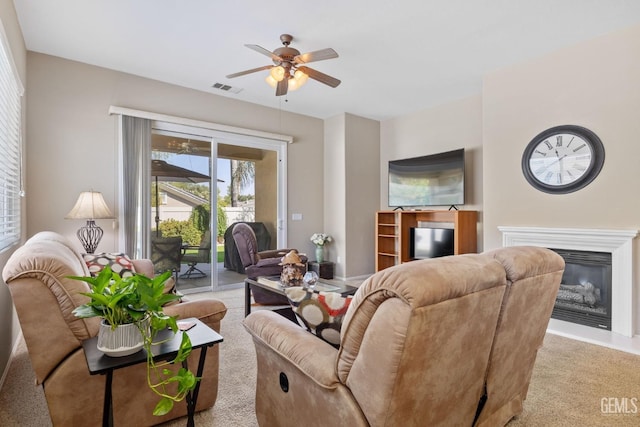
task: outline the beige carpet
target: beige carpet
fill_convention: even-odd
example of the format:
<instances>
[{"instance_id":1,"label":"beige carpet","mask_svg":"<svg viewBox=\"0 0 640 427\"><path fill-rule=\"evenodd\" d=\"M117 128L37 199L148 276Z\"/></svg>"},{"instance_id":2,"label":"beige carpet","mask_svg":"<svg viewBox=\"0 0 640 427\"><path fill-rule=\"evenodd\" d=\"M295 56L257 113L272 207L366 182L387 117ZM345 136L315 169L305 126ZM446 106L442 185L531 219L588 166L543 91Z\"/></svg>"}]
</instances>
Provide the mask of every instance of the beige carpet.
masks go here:
<instances>
[{"instance_id":1,"label":"beige carpet","mask_svg":"<svg viewBox=\"0 0 640 427\"><path fill-rule=\"evenodd\" d=\"M640 426L640 356L633 355L548 334L544 346L539 352L524 410L520 416L509 423L509 427L534 426ZM244 312L243 288L215 294L228 306L228 313L222 324L221 333L225 339L220 348L221 354L220 379L218 399L214 408L196 415L196 426L229 427L244 427L257 426L253 410L255 387L255 352L250 338L241 324ZM25 347L22 343L13 361L0 393L0 427L51 426L41 388L34 386L34 376ZM617 398L620 403L625 397L630 404L632 398L638 407L636 413L622 414L603 414L601 410L602 398ZM180 419L163 425L163 427L183 427L186 419ZM196 294L188 298L202 298L205 294ZM634 409L631 403L627 409Z\"/></svg>"}]
</instances>

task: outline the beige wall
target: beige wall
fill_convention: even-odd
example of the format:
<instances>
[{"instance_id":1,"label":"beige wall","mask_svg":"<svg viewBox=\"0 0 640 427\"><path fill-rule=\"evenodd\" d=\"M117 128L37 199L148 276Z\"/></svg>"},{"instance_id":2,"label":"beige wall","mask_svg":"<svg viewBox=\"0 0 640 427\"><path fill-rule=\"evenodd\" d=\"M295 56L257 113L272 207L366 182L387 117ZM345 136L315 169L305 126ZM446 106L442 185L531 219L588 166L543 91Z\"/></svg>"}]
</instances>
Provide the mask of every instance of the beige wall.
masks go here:
<instances>
[{"instance_id":1,"label":"beige wall","mask_svg":"<svg viewBox=\"0 0 640 427\"><path fill-rule=\"evenodd\" d=\"M325 247L326 260L335 262L335 276L342 278L356 277L372 273L374 269L374 213L378 207L379 192L378 187L379 144L380 138L379 122L349 114L342 114L325 120L324 165L324 229L318 231L332 235L333 241Z\"/></svg>"},{"instance_id":2,"label":"beige wall","mask_svg":"<svg viewBox=\"0 0 640 427\"><path fill-rule=\"evenodd\" d=\"M113 105L268 132L292 135L295 142L288 145L288 219L292 212L304 212L304 221L289 221L289 245L306 247L309 236L322 225L322 199L306 197L309 192L320 194L322 190L322 181L311 179L314 175L322 176L322 165L307 160L322 157L323 124L321 120L184 88L42 54L28 52L29 101L27 150L29 158L27 176L29 188L27 225L29 236L41 230L52 230L60 232L76 243L75 232L82 222L63 219L80 192L92 188L103 193L109 206L114 207L116 202L116 164L117 136L116 117L108 115L109 106ZM99 220L100 225L106 230L98 251L116 250L115 234L111 226L111 221Z\"/></svg>"},{"instance_id":3,"label":"beige wall","mask_svg":"<svg viewBox=\"0 0 640 427\"><path fill-rule=\"evenodd\" d=\"M490 74L485 77L483 103L484 121L486 238L488 247L501 246L501 236L496 227L500 225L531 225L565 227L619 228L640 228L640 198L634 194L633 187L640 179L638 160L640 156L640 119L640 26L553 53L542 58ZM561 124L572 124L584 126L595 132L603 142L606 153L604 167L595 181L582 190L566 195L550 195L536 190L527 183L521 171L521 157L526 146L532 138L545 129Z\"/></svg>"},{"instance_id":4,"label":"beige wall","mask_svg":"<svg viewBox=\"0 0 640 427\"><path fill-rule=\"evenodd\" d=\"M277 249L277 226L276 222L277 216L277 198L274 197L277 191L277 153L274 151L263 150L263 159L255 161L255 221L264 223L271 236L271 249ZM227 225L231 225L230 221Z\"/></svg>"},{"instance_id":5,"label":"beige wall","mask_svg":"<svg viewBox=\"0 0 640 427\"><path fill-rule=\"evenodd\" d=\"M26 50L12 0L0 0L0 21L8 42L11 55L15 64L18 74L25 89L27 84L26 71ZM7 286L3 283L0 287L0 378L4 377L5 369L9 361L10 356L20 332L18 320L14 310L10 294ZM0 253L0 270L3 268L7 260L15 248L10 249ZM23 118L25 115L26 103L23 97ZM23 218L26 217L25 210L25 205L23 202ZM23 237L26 232L26 225L22 229ZM26 137L26 129L23 133Z\"/></svg>"},{"instance_id":6,"label":"beige wall","mask_svg":"<svg viewBox=\"0 0 640 427\"><path fill-rule=\"evenodd\" d=\"M640 122L637 118L640 106L640 26L635 26L514 66L499 70L484 76L482 94L438 107L382 122L381 129L380 194L382 208L387 208L387 161L463 147L473 154L467 160L467 198L469 202L464 208L480 210L479 251L500 247L502 240L498 225L517 226L640 229L640 199L633 190L636 182L640 182L640 169L637 162L640 157ZM588 187L568 195L550 195L536 190L527 183L521 171L521 157L526 146L533 137L543 130L561 124L581 125L594 131L603 141L607 157L602 172ZM640 239L636 239L634 265L640 265ZM638 298L638 277L634 277L634 284ZM640 319L636 319L636 332L640 330Z\"/></svg>"},{"instance_id":7,"label":"beige wall","mask_svg":"<svg viewBox=\"0 0 640 427\"><path fill-rule=\"evenodd\" d=\"M326 233L332 236L333 241L325 247L325 256L328 261L336 262L334 274L338 277L345 277L344 258L347 250L346 233L346 193L347 177L344 171L347 167L345 145L347 136L345 130L347 117L344 113L325 120L324 128L324 153L323 160L325 173L323 182L324 200L324 222L323 227L314 232L321 233ZM310 257L315 260L315 254ZM309 247L314 248L313 243Z\"/></svg>"},{"instance_id":8,"label":"beige wall","mask_svg":"<svg viewBox=\"0 0 640 427\"><path fill-rule=\"evenodd\" d=\"M345 148L346 158L345 173L347 177L345 199L346 206L345 215L346 219L345 230L346 251L343 260L345 267L345 277L356 277L372 273L375 268L375 217L374 213L379 207L379 187L380 175L377 167L380 163L380 122L352 115L346 114L346 144ZM326 212L325 218L331 214Z\"/></svg>"},{"instance_id":9,"label":"beige wall","mask_svg":"<svg viewBox=\"0 0 640 427\"><path fill-rule=\"evenodd\" d=\"M640 119L640 25L569 48L557 51L541 58L491 73L484 78L483 92L484 140L484 188L485 248L501 247L501 235L496 226L526 226L631 229L640 229L640 197L635 189L640 179ZM588 186L574 193L563 195L551 195L536 190L527 183L521 171L521 156L528 142L542 130L561 124L581 125L594 131L603 142L606 153L604 166L599 176ZM640 239L636 239L634 247L636 271L640 262ZM634 281L638 297L637 276Z\"/></svg>"},{"instance_id":10,"label":"beige wall","mask_svg":"<svg viewBox=\"0 0 640 427\"><path fill-rule=\"evenodd\" d=\"M477 210L479 218L478 231L478 250L482 252L483 246L482 233L483 175L482 120L482 97L478 95L394 119L387 120L381 123L380 176L380 209L388 209L388 161L438 153L461 148L465 148L465 205L458 208L468 210ZM432 208L435 209L448 209L448 206Z\"/></svg>"}]
</instances>

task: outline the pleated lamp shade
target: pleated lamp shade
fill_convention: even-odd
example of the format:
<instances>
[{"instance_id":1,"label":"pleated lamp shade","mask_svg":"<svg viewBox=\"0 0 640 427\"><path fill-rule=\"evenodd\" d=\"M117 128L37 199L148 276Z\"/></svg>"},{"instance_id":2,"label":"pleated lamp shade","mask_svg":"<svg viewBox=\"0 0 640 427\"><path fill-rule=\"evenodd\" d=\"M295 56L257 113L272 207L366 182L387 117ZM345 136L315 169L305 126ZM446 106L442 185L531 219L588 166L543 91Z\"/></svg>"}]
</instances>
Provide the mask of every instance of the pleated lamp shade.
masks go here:
<instances>
[{"instance_id":1,"label":"pleated lamp shade","mask_svg":"<svg viewBox=\"0 0 640 427\"><path fill-rule=\"evenodd\" d=\"M101 193L92 191L87 191L80 194L75 205L65 217L67 219L110 219L114 218Z\"/></svg>"},{"instance_id":2,"label":"pleated lamp shade","mask_svg":"<svg viewBox=\"0 0 640 427\"><path fill-rule=\"evenodd\" d=\"M99 226L95 224L95 219L110 219L114 218L103 197L100 192L89 191L81 193L75 205L65 217L65 219L86 219L87 223L77 231L77 235L83 247L88 254L93 254L99 243L103 235L103 231Z\"/></svg>"}]
</instances>

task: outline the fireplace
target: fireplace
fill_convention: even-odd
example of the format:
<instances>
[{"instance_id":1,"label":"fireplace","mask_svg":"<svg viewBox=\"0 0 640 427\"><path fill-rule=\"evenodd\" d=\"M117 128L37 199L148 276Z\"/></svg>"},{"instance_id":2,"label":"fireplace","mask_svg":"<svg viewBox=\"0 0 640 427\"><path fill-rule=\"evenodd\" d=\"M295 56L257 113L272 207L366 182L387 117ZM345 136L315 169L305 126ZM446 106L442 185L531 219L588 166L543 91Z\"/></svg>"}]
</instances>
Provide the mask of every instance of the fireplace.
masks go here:
<instances>
[{"instance_id":1,"label":"fireplace","mask_svg":"<svg viewBox=\"0 0 640 427\"><path fill-rule=\"evenodd\" d=\"M611 253L587 251L557 249L551 248L565 259L565 269L552 314L552 318L611 331L612 258Z\"/></svg>"},{"instance_id":2,"label":"fireplace","mask_svg":"<svg viewBox=\"0 0 640 427\"><path fill-rule=\"evenodd\" d=\"M611 323L610 330L578 324L572 321L560 320L552 317L549 323L548 332L633 353L640 354L640 334L640 323L638 319L640 315L639 287L634 281L634 240L639 230L554 228L511 226L498 226L503 236L503 246L537 246L565 250L573 252L584 251L611 254L611 289L609 294ZM606 291L600 290L600 298L607 299Z\"/></svg>"}]
</instances>

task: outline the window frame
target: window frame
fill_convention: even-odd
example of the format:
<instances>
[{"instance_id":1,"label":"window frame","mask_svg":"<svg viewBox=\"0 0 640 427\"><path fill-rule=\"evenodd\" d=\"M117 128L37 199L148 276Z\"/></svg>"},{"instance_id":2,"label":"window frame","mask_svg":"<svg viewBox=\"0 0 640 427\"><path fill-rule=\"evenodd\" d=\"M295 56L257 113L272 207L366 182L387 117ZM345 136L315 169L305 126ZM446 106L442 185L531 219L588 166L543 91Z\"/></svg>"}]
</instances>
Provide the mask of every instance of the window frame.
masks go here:
<instances>
[{"instance_id":1,"label":"window frame","mask_svg":"<svg viewBox=\"0 0 640 427\"><path fill-rule=\"evenodd\" d=\"M0 20L0 253L21 242L22 231L22 203L21 199L24 195L23 186L22 132L23 128L22 115L22 98L24 94L24 89L17 70L3 25Z\"/></svg>"}]
</instances>

